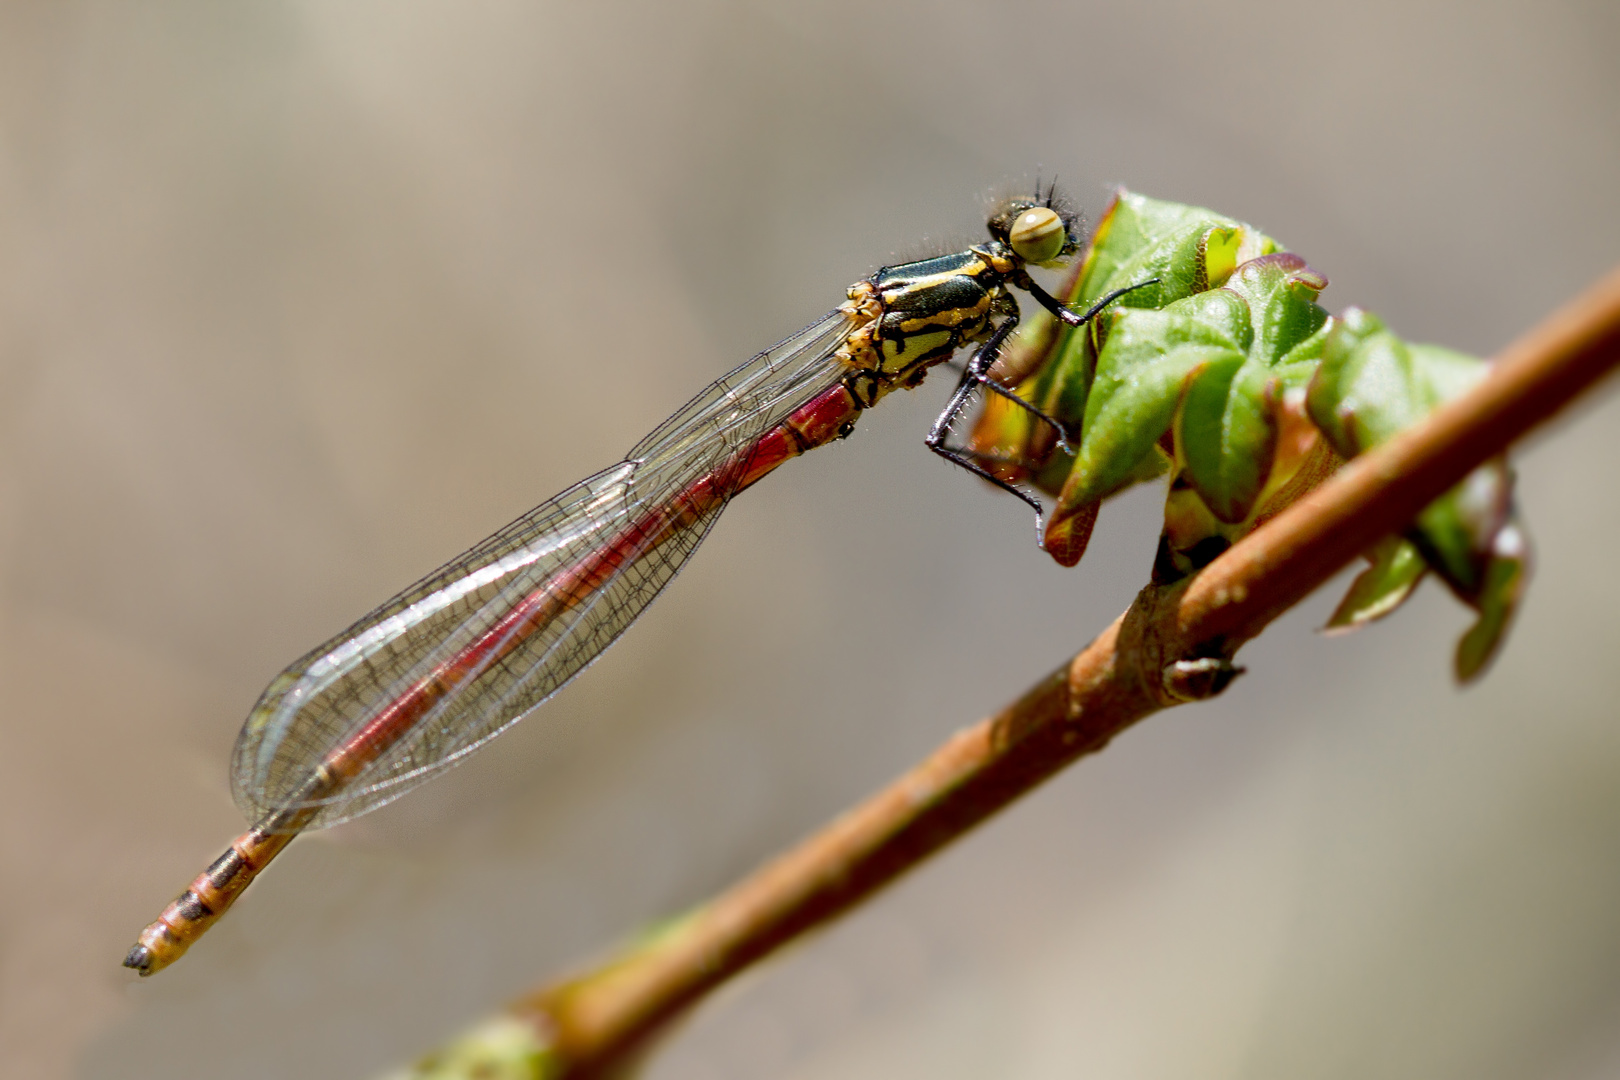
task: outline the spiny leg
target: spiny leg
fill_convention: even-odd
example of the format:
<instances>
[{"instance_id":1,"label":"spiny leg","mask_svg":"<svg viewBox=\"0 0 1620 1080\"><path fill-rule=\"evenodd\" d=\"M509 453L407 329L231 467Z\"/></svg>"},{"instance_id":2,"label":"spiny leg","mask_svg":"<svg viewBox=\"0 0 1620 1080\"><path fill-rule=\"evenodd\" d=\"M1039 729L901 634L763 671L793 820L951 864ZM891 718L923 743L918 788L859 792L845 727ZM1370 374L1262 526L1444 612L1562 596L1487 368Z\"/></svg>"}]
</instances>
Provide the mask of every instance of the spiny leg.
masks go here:
<instances>
[{"instance_id":1,"label":"spiny leg","mask_svg":"<svg viewBox=\"0 0 1620 1080\"><path fill-rule=\"evenodd\" d=\"M1051 426L1056 433L1059 446L1071 455L1076 450L1069 438L1069 432L1067 426L1059 420L1018 395L1011 389L991 379L986 375L973 377L981 385L1020 407Z\"/></svg>"},{"instance_id":2,"label":"spiny leg","mask_svg":"<svg viewBox=\"0 0 1620 1080\"><path fill-rule=\"evenodd\" d=\"M1074 452L1067 425L988 376L1005 339L1020 321L1020 312L1015 303L1000 326L962 369L957 392L941 417L949 426L967 405L961 390L974 382L982 385L1047 423L1056 432L1060 446L1070 453ZM1025 274L1018 284L1061 321L1074 328L1089 322L1101 311L1120 297L1138 289L1158 283L1160 279L1152 279L1114 290L1098 301L1082 314L1072 312Z\"/></svg>"},{"instance_id":3,"label":"spiny leg","mask_svg":"<svg viewBox=\"0 0 1620 1080\"><path fill-rule=\"evenodd\" d=\"M1018 318L1015 312L1009 315L974 354L947 405L932 425L924 444L939 455L1024 501L1036 512L1038 546L1043 542L1045 508L1036 497L991 472L961 449L949 446L947 440L953 425L965 410L978 385L994 385L984 375L994 360L1006 338L1017 325ZM1014 395L1008 395L1039 415L1045 415Z\"/></svg>"},{"instance_id":4,"label":"spiny leg","mask_svg":"<svg viewBox=\"0 0 1620 1080\"><path fill-rule=\"evenodd\" d=\"M1024 272L1022 279L1015 282L1047 310L1067 326L1078 327L1090 322L1101 311L1120 297L1136 290L1159 283L1160 279L1151 279L1114 290L1096 302L1082 314L1072 312Z\"/></svg>"},{"instance_id":5,"label":"spiny leg","mask_svg":"<svg viewBox=\"0 0 1620 1080\"><path fill-rule=\"evenodd\" d=\"M958 385L959 392L963 386L976 383L994 392L1049 425L1056 433L1059 445L1067 452L1074 453L1066 425L1031 402L1019 396L1015 390L992 379L989 374L1007 337L1020 321L1021 314L1015 301L1007 312L1003 322L981 348L977 350L963 368Z\"/></svg>"},{"instance_id":6,"label":"spiny leg","mask_svg":"<svg viewBox=\"0 0 1620 1080\"><path fill-rule=\"evenodd\" d=\"M1044 550L1044 506L1031 494L989 471L964 448L949 446L945 440L967 406L977 385L985 386L1051 425L1064 449L1073 452L1066 425L987 376L1006 339L1018 324L1021 315L1015 304L1006 317L965 366L951 399L932 426L925 443L934 452L1021 499L1035 510L1037 522L1037 544ZM1121 296L1160 281L1152 279L1112 291L1081 314L1073 313L1023 272L1016 283L1063 323L1074 328L1084 325Z\"/></svg>"},{"instance_id":7,"label":"spiny leg","mask_svg":"<svg viewBox=\"0 0 1620 1080\"><path fill-rule=\"evenodd\" d=\"M989 378L988 373L998 355L1001 341L1006 335L1002 331L1020 320L1018 308L1014 305L994 340L997 346L991 350L989 343L978 351L963 370L962 381L976 381L1050 425L1057 434L1059 445L1070 454L1075 452L1067 425L1016 394L1013 390ZM1071 312L1025 273L1019 285L1067 326L1076 327L1084 325L1121 296L1141 288L1158 283L1160 279L1153 279L1117 289L1103 297L1082 314Z\"/></svg>"}]
</instances>

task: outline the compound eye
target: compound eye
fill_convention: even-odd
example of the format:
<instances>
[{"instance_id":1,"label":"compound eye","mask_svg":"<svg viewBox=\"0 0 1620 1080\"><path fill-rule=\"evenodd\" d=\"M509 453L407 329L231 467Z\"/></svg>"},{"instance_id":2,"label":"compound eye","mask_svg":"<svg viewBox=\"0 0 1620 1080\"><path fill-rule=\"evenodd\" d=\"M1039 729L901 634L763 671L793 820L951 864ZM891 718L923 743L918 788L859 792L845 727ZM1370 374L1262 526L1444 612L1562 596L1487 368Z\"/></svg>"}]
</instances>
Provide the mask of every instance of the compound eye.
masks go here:
<instances>
[{"instance_id":1,"label":"compound eye","mask_svg":"<svg viewBox=\"0 0 1620 1080\"><path fill-rule=\"evenodd\" d=\"M1009 232L1009 242L1015 253L1026 262L1045 263L1058 257L1068 239L1066 227L1058 214L1048 207L1036 207L1025 211L1016 218Z\"/></svg>"}]
</instances>

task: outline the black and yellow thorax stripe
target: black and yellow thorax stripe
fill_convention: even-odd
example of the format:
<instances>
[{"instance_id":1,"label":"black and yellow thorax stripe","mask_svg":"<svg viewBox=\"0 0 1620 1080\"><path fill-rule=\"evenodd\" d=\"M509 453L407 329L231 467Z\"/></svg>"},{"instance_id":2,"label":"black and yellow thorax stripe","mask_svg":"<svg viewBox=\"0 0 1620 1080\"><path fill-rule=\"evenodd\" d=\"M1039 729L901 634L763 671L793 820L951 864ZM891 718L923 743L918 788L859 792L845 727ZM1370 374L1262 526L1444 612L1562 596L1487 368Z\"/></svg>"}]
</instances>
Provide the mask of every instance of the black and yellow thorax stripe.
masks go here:
<instances>
[{"instance_id":1,"label":"black and yellow thorax stripe","mask_svg":"<svg viewBox=\"0 0 1620 1080\"><path fill-rule=\"evenodd\" d=\"M1023 264L1005 245L993 241L961 252L886 268L850 289L845 310L863 322L843 350L845 360L860 375L857 396L867 406L894 388L917 386L932 365L944 361L965 345L983 338L991 331L993 316L1006 313L1009 302L1005 287L1008 277Z\"/></svg>"}]
</instances>

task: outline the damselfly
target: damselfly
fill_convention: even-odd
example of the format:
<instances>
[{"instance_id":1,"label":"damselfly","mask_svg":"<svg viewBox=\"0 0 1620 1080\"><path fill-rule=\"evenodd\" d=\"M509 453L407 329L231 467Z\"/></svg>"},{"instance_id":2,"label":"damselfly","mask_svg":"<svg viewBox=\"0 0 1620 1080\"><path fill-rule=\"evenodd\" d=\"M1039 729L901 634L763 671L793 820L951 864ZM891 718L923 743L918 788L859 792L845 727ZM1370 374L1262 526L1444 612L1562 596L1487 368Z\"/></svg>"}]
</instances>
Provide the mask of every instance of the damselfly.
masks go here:
<instances>
[{"instance_id":1,"label":"damselfly","mask_svg":"<svg viewBox=\"0 0 1620 1080\"><path fill-rule=\"evenodd\" d=\"M542 504L294 662L266 688L237 739L232 765L233 798L254 824L141 934L123 962L146 976L177 960L299 831L332 825L383 805L459 761L547 699L611 645L670 581L704 538L731 497L794 456L849 434L861 413L895 389L917 387L931 369L968 345L978 346L926 441L935 452L1043 510L1040 503L946 440L980 387L1008 398L1055 427L1067 446L1061 425L990 378L990 367L1021 317L1014 286L1070 327L1083 325L1125 289L1080 314L1068 310L1030 277L1026 266L1061 263L1079 250L1074 215L1049 192L1036 195L1006 201L988 219L989 240L955 254L889 267L851 287L839 308L715 381L631 450L626 459Z\"/></svg>"}]
</instances>

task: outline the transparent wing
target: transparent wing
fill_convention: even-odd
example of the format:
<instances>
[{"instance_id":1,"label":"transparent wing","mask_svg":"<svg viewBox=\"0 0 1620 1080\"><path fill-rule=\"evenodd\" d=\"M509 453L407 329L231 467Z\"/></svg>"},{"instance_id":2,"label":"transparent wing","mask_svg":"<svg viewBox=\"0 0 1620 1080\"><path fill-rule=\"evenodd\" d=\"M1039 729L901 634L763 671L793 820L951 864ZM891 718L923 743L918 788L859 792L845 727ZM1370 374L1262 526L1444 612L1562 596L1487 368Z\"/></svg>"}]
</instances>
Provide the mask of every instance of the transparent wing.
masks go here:
<instances>
[{"instance_id":1,"label":"transparent wing","mask_svg":"<svg viewBox=\"0 0 1620 1080\"><path fill-rule=\"evenodd\" d=\"M579 483L515 521L292 664L267 687L238 737L232 765L233 794L240 809L254 821L278 812L306 810L289 829L332 825L386 803L458 761L549 697L611 645L675 575L718 518L756 441L800 406L837 383L844 370L833 354L854 325L836 311L718 379L634 448L626 460Z\"/></svg>"}]
</instances>

